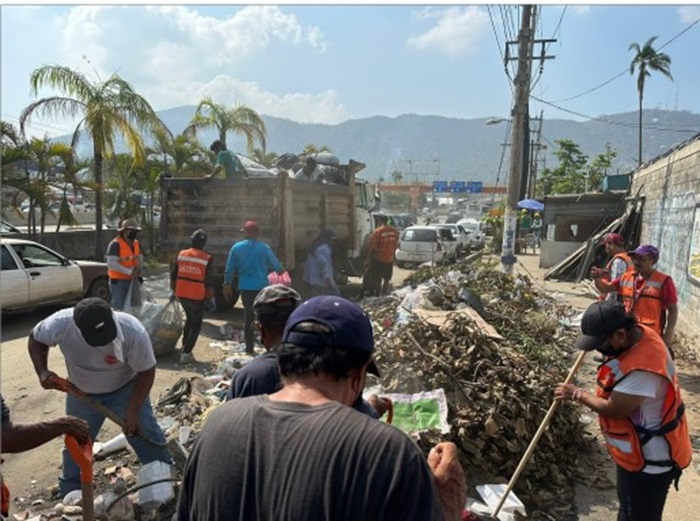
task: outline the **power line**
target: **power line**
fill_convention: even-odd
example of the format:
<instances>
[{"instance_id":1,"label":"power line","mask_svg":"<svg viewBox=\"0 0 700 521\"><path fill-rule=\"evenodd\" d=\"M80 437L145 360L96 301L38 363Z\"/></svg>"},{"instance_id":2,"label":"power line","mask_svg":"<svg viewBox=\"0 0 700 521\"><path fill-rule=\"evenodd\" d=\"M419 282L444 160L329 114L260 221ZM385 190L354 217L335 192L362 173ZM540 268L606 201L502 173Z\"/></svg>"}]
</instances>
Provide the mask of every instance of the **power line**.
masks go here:
<instances>
[{"instance_id":1,"label":"power line","mask_svg":"<svg viewBox=\"0 0 700 521\"><path fill-rule=\"evenodd\" d=\"M560 30L562 22L568 6L565 5L562 11L557 24L550 40L555 40ZM544 63L545 62L541 61L537 77L531 87L530 91L532 92L542 76ZM542 55L544 56L553 42L549 41L545 46ZM544 18L540 15L539 19L540 21Z\"/></svg>"},{"instance_id":2,"label":"power line","mask_svg":"<svg viewBox=\"0 0 700 521\"><path fill-rule=\"evenodd\" d=\"M530 98L564 112L590 120L598 121L599 122L624 127L637 129L638 127L636 124L614 121L598 117L589 116L569 109L564 108L530 94ZM698 133L698 130L680 129L668 128L662 127L646 126L645 129L650 130L687 133Z\"/></svg>"},{"instance_id":3,"label":"power line","mask_svg":"<svg viewBox=\"0 0 700 521\"><path fill-rule=\"evenodd\" d=\"M37 122L27 121L26 120L25 125L31 127L36 128L40 130L48 130L65 133L72 133L73 130L62 127L53 126L49 124ZM4 118L13 120L19 124L19 117L3 113L2 116Z\"/></svg>"},{"instance_id":4,"label":"power line","mask_svg":"<svg viewBox=\"0 0 700 521\"><path fill-rule=\"evenodd\" d=\"M629 68L626 69L600 84L577 95L553 101L552 103L561 103L570 101L586 95L607 85L613 81L624 75L629 74ZM700 23L700 17L688 26L658 48L657 50L660 50L666 47L685 33L698 23Z\"/></svg>"}]
</instances>

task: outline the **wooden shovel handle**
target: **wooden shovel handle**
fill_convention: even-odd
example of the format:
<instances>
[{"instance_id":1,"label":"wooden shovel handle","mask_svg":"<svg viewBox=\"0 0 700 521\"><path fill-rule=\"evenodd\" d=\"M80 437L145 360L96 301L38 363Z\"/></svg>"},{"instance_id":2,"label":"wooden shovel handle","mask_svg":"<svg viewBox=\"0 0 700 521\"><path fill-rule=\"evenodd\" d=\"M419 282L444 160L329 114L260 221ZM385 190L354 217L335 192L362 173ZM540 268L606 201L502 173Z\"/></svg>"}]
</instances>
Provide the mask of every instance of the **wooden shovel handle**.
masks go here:
<instances>
[{"instance_id":1,"label":"wooden shovel handle","mask_svg":"<svg viewBox=\"0 0 700 521\"><path fill-rule=\"evenodd\" d=\"M514 486L529 460L539 440L547 427L559 404L559 400L554 400L534 436L514 473L509 482L504 493L500 499L492 514L494 518L498 515L507 497L514 487ZM571 383L575 375L578 371L585 358L587 351L581 351L574 364L570 370L564 383Z\"/></svg>"}]
</instances>

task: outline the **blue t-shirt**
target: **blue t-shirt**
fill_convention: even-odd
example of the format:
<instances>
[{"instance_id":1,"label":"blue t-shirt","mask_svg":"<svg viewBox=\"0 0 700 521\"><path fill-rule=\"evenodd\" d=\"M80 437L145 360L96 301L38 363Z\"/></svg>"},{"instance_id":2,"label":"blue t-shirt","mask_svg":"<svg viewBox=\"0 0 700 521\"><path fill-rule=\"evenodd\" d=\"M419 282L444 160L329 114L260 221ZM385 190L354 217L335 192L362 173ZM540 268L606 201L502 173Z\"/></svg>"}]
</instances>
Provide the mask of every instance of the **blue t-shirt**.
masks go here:
<instances>
[{"instance_id":1,"label":"blue t-shirt","mask_svg":"<svg viewBox=\"0 0 700 521\"><path fill-rule=\"evenodd\" d=\"M236 273L239 277L238 290L258 291L269 285L268 274L273 271L282 273L284 269L272 250L266 243L253 239L247 239L233 244L229 253L225 273L225 283L230 285Z\"/></svg>"}]
</instances>

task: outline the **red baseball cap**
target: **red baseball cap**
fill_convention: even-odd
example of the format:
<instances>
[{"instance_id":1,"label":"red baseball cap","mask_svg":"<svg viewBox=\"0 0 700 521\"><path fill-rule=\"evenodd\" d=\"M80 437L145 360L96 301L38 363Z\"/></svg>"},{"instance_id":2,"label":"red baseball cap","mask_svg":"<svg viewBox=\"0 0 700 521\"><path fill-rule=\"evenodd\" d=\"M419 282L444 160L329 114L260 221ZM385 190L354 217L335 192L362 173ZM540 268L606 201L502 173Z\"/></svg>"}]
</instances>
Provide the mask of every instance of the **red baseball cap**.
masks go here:
<instances>
[{"instance_id":1,"label":"red baseball cap","mask_svg":"<svg viewBox=\"0 0 700 521\"><path fill-rule=\"evenodd\" d=\"M239 231L254 232L255 232L260 230L260 226L257 222L253 220L249 220L244 223L243 228Z\"/></svg>"},{"instance_id":2,"label":"red baseball cap","mask_svg":"<svg viewBox=\"0 0 700 521\"><path fill-rule=\"evenodd\" d=\"M607 234L604 240L605 245L606 244L610 244L608 243L615 244L621 246L625 246L625 239L622 235L615 233L610 233L608 234Z\"/></svg>"}]
</instances>

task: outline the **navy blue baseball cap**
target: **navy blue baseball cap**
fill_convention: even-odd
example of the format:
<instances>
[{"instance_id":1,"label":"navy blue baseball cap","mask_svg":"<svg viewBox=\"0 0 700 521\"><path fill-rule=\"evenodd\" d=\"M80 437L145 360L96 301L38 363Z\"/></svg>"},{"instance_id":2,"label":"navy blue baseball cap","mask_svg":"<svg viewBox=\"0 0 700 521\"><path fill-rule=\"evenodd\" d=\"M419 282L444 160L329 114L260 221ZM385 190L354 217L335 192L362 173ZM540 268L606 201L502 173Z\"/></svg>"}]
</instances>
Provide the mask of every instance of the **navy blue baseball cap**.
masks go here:
<instances>
[{"instance_id":1,"label":"navy blue baseball cap","mask_svg":"<svg viewBox=\"0 0 700 521\"><path fill-rule=\"evenodd\" d=\"M330 346L363 351L370 355L374 353L374 343L371 323L368 316L361 307L346 299L336 296L318 296L310 299L300 304L289 317L285 326L282 342L307 347L315 347L329 342L328 337L313 331L300 331L294 327L304 322L315 322L325 326L331 331ZM379 376L379 371L373 359L366 369L369 373Z\"/></svg>"}]
</instances>

